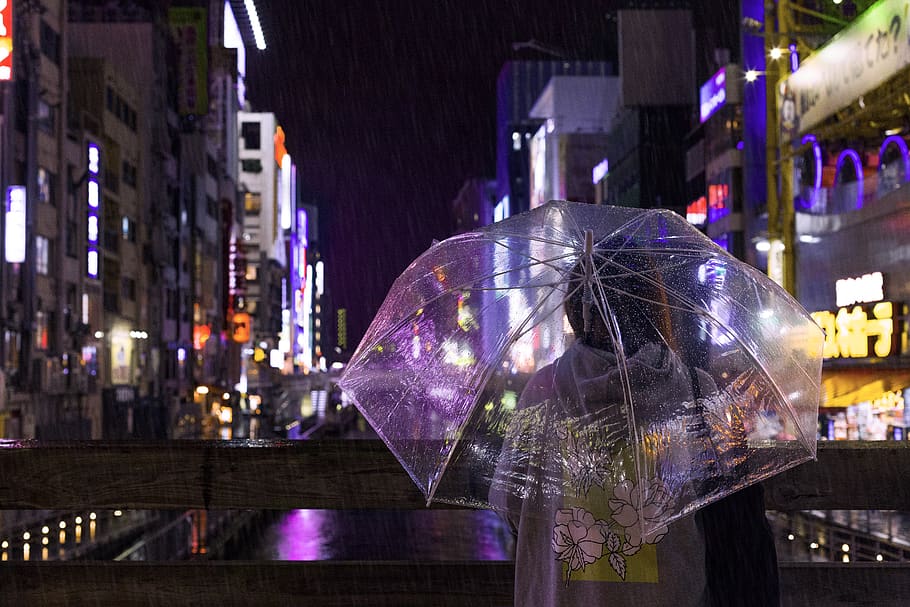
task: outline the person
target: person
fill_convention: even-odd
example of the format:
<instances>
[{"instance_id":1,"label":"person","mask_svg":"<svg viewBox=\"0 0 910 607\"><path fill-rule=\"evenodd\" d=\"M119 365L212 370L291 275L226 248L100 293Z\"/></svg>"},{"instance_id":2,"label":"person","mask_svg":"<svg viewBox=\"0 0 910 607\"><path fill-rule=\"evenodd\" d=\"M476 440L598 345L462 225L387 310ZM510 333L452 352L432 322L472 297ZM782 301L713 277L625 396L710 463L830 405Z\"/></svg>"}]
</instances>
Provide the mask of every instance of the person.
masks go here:
<instances>
[{"instance_id":1,"label":"person","mask_svg":"<svg viewBox=\"0 0 910 607\"><path fill-rule=\"evenodd\" d=\"M582 264L574 267L564 310L576 337L562 356L533 375L521 394L498 464L489 501L505 515L515 535L515 606L636 605L685 607L720 606L773 606L779 604L779 584L773 535L765 517L761 485L753 485L663 526L656 521L684 486L669 487L654 478L644 487L635 487L635 455L625 438L629 394L635 394L635 410L644 415L666 406L709 446L711 440L698 403L716 390L710 375L683 361L666 339L673 333L666 307L651 304L666 299L659 281L636 280L642 261L618 253L600 268L593 288L586 290ZM664 453L664 465L670 470L698 455L677 446ZM567 480L574 491L561 490ZM655 520L638 521L640 513Z\"/></svg>"}]
</instances>

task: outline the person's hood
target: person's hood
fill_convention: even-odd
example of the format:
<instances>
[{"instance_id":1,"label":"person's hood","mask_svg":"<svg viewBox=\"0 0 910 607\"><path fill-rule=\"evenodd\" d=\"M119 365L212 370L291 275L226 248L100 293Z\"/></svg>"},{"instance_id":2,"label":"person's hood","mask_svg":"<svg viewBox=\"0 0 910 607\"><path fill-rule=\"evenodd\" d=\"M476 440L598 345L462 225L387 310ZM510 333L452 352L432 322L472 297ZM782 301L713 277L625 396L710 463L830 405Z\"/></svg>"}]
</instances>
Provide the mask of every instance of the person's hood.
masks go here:
<instances>
[{"instance_id":1,"label":"person's hood","mask_svg":"<svg viewBox=\"0 0 910 607\"><path fill-rule=\"evenodd\" d=\"M691 398L692 391L690 375L678 357L667 348L659 344L647 344L624 360L628 379L628 389L625 384L620 366L622 362L613 352L597 349L576 340L557 362L555 372L555 390L560 400L566 403L577 403L583 410L608 404L632 402L633 406L645 406L652 403L673 400L680 403Z\"/></svg>"}]
</instances>

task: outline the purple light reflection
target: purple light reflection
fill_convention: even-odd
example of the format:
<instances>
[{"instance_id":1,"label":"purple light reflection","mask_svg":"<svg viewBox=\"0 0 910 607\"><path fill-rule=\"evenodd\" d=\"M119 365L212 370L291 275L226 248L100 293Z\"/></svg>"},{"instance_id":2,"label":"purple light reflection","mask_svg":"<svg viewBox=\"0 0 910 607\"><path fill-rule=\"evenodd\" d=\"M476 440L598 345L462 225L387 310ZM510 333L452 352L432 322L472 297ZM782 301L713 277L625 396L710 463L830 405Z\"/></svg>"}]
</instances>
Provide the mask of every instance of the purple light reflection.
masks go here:
<instances>
[{"instance_id":1,"label":"purple light reflection","mask_svg":"<svg viewBox=\"0 0 910 607\"><path fill-rule=\"evenodd\" d=\"M853 163L856 177L857 189L857 193L855 209L861 209L863 205L863 172L861 159L858 153L854 149L846 148L839 154L836 165L836 174L835 183L839 183L836 177L840 176L842 166L845 159L849 158Z\"/></svg>"},{"instance_id":2,"label":"purple light reflection","mask_svg":"<svg viewBox=\"0 0 910 607\"><path fill-rule=\"evenodd\" d=\"M814 159L814 179L812 196L810 202L810 207L816 203L822 180L822 152L816 136L812 134L807 134L802 139L800 144L805 145L811 142Z\"/></svg>"},{"instance_id":3,"label":"purple light reflection","mask_svg":"<svg viewBox=\"0 0 910 607\"><path fill-rule=\"evenodd\" d=\"M307 561L325 559L324 548L326 537L324 525L327 521L327 512L323 510L299 509L285 516L278 528L277 540L275 547L278 560Z\"/></svg>"},{"instance_id":4,"label":"purple light reflection","mask_svg":"<svg viewBox=\"0 0 910 607\"><path fill-rule=\"evenodd\" d=\"M904 165L904 181L910 181L910 157L908 157L908 147L903 138L897 135L893 135L885 138L880 148L879 155L879 169L881 169L883 157L887 146L893 143L900 149Z\"/></svg>"}]
</instances>

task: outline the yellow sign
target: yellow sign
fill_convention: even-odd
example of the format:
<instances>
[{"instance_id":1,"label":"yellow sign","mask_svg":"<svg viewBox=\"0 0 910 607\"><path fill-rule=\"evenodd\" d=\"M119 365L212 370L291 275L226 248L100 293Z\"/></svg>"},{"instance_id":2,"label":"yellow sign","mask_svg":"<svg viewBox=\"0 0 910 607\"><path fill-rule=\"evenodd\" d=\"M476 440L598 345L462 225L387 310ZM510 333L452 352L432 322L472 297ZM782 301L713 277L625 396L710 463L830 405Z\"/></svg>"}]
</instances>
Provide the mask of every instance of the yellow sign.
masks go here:
<instances>
[{"instance_id":1,"label":"yellow sign","mask_svg":"<svg viewBox=\"0 0 910 607\"><path fill-rule=\"evenodd\" d=\"M898 353L900 343L899 334L896 330L894 317L895 305L891 302L880 302L870 305L860 305L840 308L836 313L829 311L812 312L811 317L826 332L823 353L824 359L843 358L887 357Z\"/></svg>"},{"instance_id":2,"label":"yellow sign","mask_svg":"<svg viewBox=\"0 0 910 607\"><path fill-rule=\"evenodd\" d=\"M249 314L244 312L236 312L232 318L232 338L235 343L245 343L250 340L251 330L251 318Z\"/></svg>"}]
</instances>

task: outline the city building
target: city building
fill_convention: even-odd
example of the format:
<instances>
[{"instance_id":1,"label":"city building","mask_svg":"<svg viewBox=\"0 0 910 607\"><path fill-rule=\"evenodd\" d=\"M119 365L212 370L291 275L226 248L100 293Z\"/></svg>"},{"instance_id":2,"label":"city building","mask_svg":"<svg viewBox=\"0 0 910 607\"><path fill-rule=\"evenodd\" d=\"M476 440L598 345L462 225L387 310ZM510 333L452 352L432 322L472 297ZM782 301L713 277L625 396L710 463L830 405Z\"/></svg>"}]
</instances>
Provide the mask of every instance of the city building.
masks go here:
<instances>
[{"instance_id":1,"label":"city building","mask_svg":"<svg viewBox=\"0 0 910 607\"><path fill-rule=\"evenodd\" d=\"M454 234L463 233L508 217L506 205L496 203L496 181L482 178L472 178L465 181L452 203L452 208L454 220Z\"/></svg>"},{"instance_id":2,"label":"city building","mask_svg":"<svg viewBox=\"0 0 910 607\"><path fill-rule=\"evenodd\" d=\"M541 122L530 140L529 179L529 208L535 208L553 199L564 199L582 202L596 202L595 184L600 180L595 176L601 170L606 170L608 148L607 133L619 107L620 78L604 76L553 76L529 112L530 117Z\"/></svg>"},{"instance_id":3,"label":"city building","mask_svg":"<svg viewBox=\"0 0 910 607\"><path fill-rule=\"evenodd\" d=\"M290 193L284 193L291 176L291 162L284 145L284 134L273 113L242 111L237 116L239 135L239 181L244 200L244 210L240 247L246 262L245 286L246 292L243 304L235 310L249 314L251 329L247 353L242 360L240 392L256 393L271 386L271 369L285 369L285 353L278 346L290 347L288 342L279 344L282 334L290 325L285 317L288 281L287 244L284 231L289 231L292 211Z\"/></svg>"},{"instance_id":4,"label":"city building","mask_svg":"<svg viewBox=\"0 0 910 607\"><path fill-rule=\"evenodd\" d=\"M910 215L910 160L908 156L909 119L906 95L910 65L905 4L894 0L879 0L859 14L817 48L801 52L777 82L782 173L780 189L781 219L787 221L782 207L792 207L791 223L776 234L768 227L769 241L791 228L792 248L784 237L780 255L795 268L795 294L826 332L823 379L826 390L819 433L822 438L907 439L910 420L903 398L910 383L910 350L905 319L910 298L910 274L904 261ZM805 22L794 15L778 15L779 30L799 29Z\"/></svg>"},{"instance_id":5,"label":"city building","mask_svg":"<svg viewBox=\"0 0 910 607\"><path fill-rule=\"evenodd\" d=\"M594 76L605 77L614 75L614 66L611 62L564 60L538 61L508 61L501 69L497 81L496 184L495 203L498 217L507 217L530 209L530 152L531 138L539 129L542 123L541 119L530 116L530 111L553 76Z\"/></svg>"},{"instance_id":6,"label":"city building","mask_svg":"<svg viewBox=\"0 0 910 607\"><path fill-rule=\"evenodd\" d=\"M70 188L68 167L62 152L66 143L68 3L50 0L45 2L6 3L0 11L4 26L3 45L11 50L0 64L0 80L3 87L3 126L0 142L3 158L0 168L6 204L4 223L5 258L0 276L0 324L3 328L2 353L3 367L0 407L0 436L34 436L52 439L60 435L89 437L92 424L86 403L87 379L81 372L81 345L85 329L80 316L82 267L71 256L80 254L75 242L65 237L74 215L70 207Z\"/></svg>"},{"instance_id":7,"label":"city building","mask_svg":"<svg viewBox=\"0 0 910 607\"><path fill-rule=\"evenodd\" d=\"M668 208L685 215L686 197L685 136L689 129L691 113L694 102L694 34L692 12L686 8L673 8L677 3L670 2L671 8L628 9L618 10L620 99L621 107L611 125L607 138L606 171L597 173L598 181L604 181L598 191L602 193L599 201L620 206Z\"/></svg>"}]
</instances>

